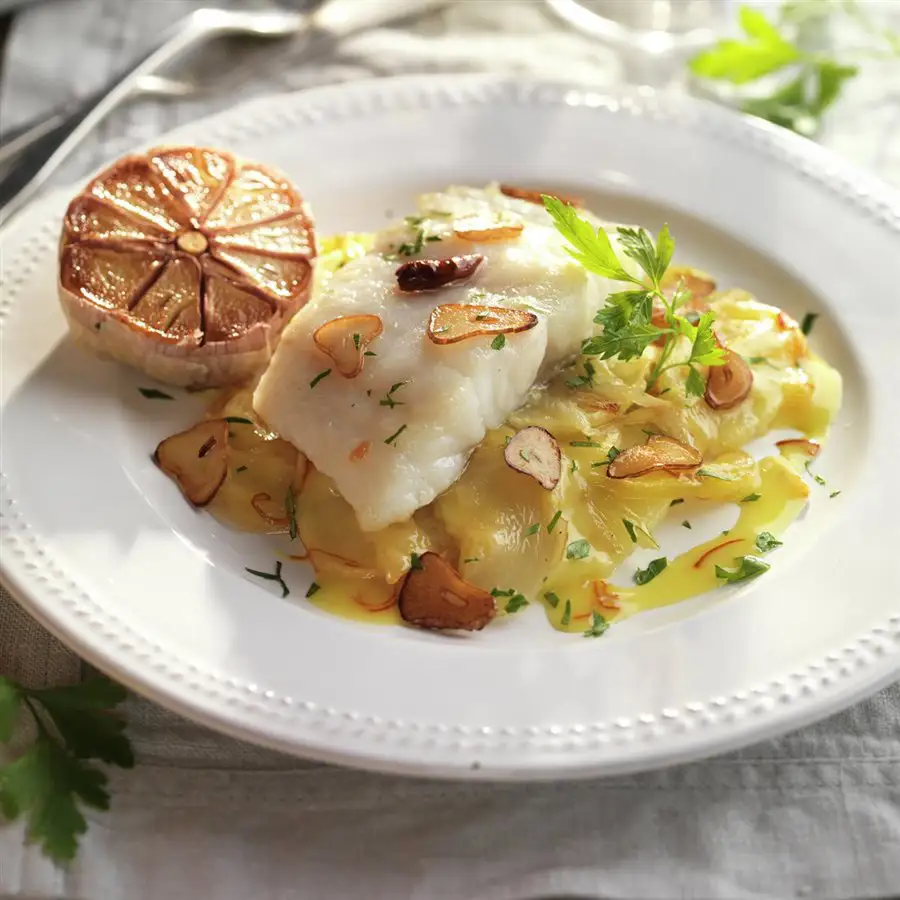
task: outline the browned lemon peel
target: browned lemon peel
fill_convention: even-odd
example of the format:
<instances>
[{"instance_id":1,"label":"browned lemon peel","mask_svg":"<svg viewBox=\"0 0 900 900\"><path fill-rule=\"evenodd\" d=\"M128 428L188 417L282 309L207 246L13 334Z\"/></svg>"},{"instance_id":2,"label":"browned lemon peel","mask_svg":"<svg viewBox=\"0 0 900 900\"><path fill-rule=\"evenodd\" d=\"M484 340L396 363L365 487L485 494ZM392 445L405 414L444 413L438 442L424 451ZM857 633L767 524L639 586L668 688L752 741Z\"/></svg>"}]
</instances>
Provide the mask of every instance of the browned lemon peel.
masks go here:
<instances>
[{"instance_id":1,"label":"browned lemon peel","mask_svg":"<svg viewBox=\"0 0 900 900\"><path fill-rule=\"evenodd\" d=\"M425 629L474 631L483 629L496 615L495 598L489 593L463 580L450 564L435 552L425 552L418 560L418 566L413 568L407 573L398 597L398 606L401 617L409 623Z\"/></svg>"},{"instance_id":2,"label":"browned lemon peel","mask_svg":"<svg viewBox=\"0 0 900 900\"><path fill-rule=\"evenodd\" d=\"M754 376L752 370L743 357L731 350L725 350L725 365L710 367L705 394L705 401L713 409L720 410L731 409L746 399L751 390Z\"/></svg>"},{"instance_id":3,"label":"browned lemon peel","mask_svg":"<svg viewBox=\"0 0 900 900\"><path fill-rule=\"evenodd\" d=\"M359 314L360 315L343 316L329 321L318 327L313 334L313 339L317 347L333 360L338 371L345 378L354 378L363 370L366 348L383 332L383 322L377 315Z\"/></svg>"},{"instance_id":4,"label":"browned lemon peel","mask_svg":"<svg viewBox=\"0 0 900 900\"><path fill-rule=\"evenodd\" d=\"M664 471L675 473L685 473L699 468L703 461L702 456L697 449L665 435L651 435L645 444L633 446L622 452L611 461L607 468L607 476L614 479L639 477L653 472Z\"/></svg>"},{"instance_id":5,"label":"browned lemon peel","mask_svg":"<svg viewBox=\"0 0 900 900\"><path fill-rule=\"evenodd\" d=\"M516 333L529 330L538 324L538 317L531 311L490 306L457 304L445 304L435 308L431 315L427 330L428 337L433 342L440 345L450 344L478 336Z\"/></svg>"},{"instance_id":6,"label":"browned lemon peel","mask_svg":"<svg viewBox=\"0 0 900 900\"><path fill-rule=\"evenodd\" d=\"M153 459L161 470L174 480L187 500L195 507L202 507L211 502L218 492L227 475L228 426L226 419L213 419L198 423L189 429L164 439L157 447Z\"/></svg>"},{"instance_id":7,"label":"browned lemon peel","mask_svg":"<svg viewBox=\"0 0 900 900\"><path fill-rule=\"evenodd\" d=\"M504 459L512 469L532 477L545 489L552 490L557 486L561 477L561 453L559 444L550 432L540 426L529 426L517 432L508 443L504 451Z\"/></svg>"},{"instance_id":8,"label":"browned lemon peel","mask_svg":"<svg viewBox=\"0 0 900 900\"><path fill-rule=\"evenodd\" d=\"M482 254L470 254L439 259L418 259L407 262L398 267L395 273L399 289L406 293L415 293L438 290L449 285L458 283L472 277L485 260Z\"/></svg>"}]
</instances>

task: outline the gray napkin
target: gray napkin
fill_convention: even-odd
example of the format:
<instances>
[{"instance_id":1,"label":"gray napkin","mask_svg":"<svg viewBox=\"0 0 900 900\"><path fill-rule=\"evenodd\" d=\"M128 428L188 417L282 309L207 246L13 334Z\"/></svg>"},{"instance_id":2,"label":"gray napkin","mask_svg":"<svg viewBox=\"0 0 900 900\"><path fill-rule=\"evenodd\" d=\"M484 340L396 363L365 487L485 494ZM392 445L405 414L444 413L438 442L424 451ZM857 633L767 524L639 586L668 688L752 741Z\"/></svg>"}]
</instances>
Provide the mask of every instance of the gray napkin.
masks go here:
<instances>
[{"instance_id":1,"label":"gray napkin","mask_svg":"<svg viewBox=\"0 0 900 900\"><path fill-rule=\"evenodd\" d=\"M24 843L21 825L0 827L0 897L79 900L305 898L351 900L519 900L555 896L646 898L873 897L900 893L900 685L847 712L789 736L706 762L633 777L546 785L460 784L372 775L292 759L211 733L135 696L127 704L129 730L141 761L137 770L113 776L114 804L109 814L94 814L78 860L64 873ZM566 29L537 2L459 0L451 8L406 30L382 30L357 37L312 64L289 48L267 51L264 65L222 94L178 103L138 103L108 121L59 177L69 181L135 142L256 93L401 71L495 69L567 77L603 85L620 79L621 67L610 51ZM96 89L158 31L199 3L189 0L69 0L32 8L18 18L10 38L0 99L0 128ZM900 186L899 121L895 70L876 67L831 122L827 142ZM0 592L0 672L33 684L71 682L83 677L87 667Z\"/></svg>"}]
</instances>

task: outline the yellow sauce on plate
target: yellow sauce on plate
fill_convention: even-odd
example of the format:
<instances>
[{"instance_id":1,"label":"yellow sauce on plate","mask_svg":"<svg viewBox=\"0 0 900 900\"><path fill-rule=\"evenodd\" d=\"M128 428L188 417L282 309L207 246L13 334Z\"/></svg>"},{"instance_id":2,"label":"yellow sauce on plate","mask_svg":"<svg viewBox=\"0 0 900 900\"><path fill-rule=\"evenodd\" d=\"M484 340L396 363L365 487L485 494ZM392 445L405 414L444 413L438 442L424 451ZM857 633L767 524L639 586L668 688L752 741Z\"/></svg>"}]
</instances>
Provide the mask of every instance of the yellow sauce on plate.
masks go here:
<instances>
[{"instance_id":1,"label":"yellow sauce on plate","mask_svg":"<svg viewBox=\"0 0 900 900\"><path fill-rule=\"evenodd\" d=\"M721 340L751 363L755 379L750 396L731 410L712 410L699 398L686 398L681 370L671 368L660 380L656 397L643 390L652 359L598 361L583 357L533 392L527 404L477 446L464 475L445 493L408 520L377 532L362 532L352 509L330 481L284 440L266 430L253 417L250 387L220 398L208 412L211 417L230 417L229 472L208 511L233 527L254 532L297 533L295 560L313 564L317 585L308 600L336 615L366 622L400 623L395 597L413 556L432 549L444 555L466 580L487 590L497 589L499 615L513 592L545 606L549 622L561 631L584 632L596 613L611 621L687 599L723 585L715 566L733 568L744 555L763 556L755 541L762 531L780 537L806 504L809 492L803 464L811 458L790 452L756 461L740 448L775 429L789 429L812 438L822 439L841 404L841 375L810 351L795 321L739 290L711 296ZM730 530L673 559L662 572L643 586L613 584L614 571L637 547L655 548L653 532L682 498L709 504L737 503L741 516ZM621 450L645 441L650 433L666 434L699 449L704 465L695 475L658 473L616 480L605 474L610 448ZM553 492L506 465L502 454L506 439L527 425L540 425L553 433L563 451L563 478ZM325 244L318 277L366 249L366 239L350 235ZM579 558L580 541L588 541L589 555Z\"/></svg>"}]
</instances>

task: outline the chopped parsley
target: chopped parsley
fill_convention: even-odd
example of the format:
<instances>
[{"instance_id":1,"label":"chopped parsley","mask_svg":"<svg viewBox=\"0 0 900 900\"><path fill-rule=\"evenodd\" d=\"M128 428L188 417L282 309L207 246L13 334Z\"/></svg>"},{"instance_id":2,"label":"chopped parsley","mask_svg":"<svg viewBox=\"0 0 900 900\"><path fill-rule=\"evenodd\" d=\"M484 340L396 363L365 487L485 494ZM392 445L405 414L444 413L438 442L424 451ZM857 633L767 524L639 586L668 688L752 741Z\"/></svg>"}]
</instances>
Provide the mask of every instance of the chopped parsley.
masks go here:
<instances>
[{"instance_id":1,"label":"chopped parsley","mask_svg":"<svg viewBox=\"0 0 900 900\"><path fill-rule=\"evenodd\" d=\"M395 392L407 384L409 382L403 381L398 383L394 383L386 394L384 398L379 401L379 405L391 408L400 405L404 405L404 402L395 400L393 396Z\"/></svg>"},{"instance_id":2,"label":"chopped parsley","mask_svg":"<svg viewBox=\"0 0 900 900\"><path fill-rule=\"evenodd\" d=\"M318 592L322 588L317 582L313 582L310 586L305 595L306 599L310 598Z\"/></svg>"},{"instance_id":3,"label":"chopped parsley","mask_svg":"<svg viewBox=\"0 0 900 900\"><path fill-rule=\"evenodd\" d=\"M666 557L653 559L644 570L638 569L633 576L634 582L638 585L644 585L651 581L667 567L668 561Z\"/></svg>"},{"instance_id":4,"label":"chopped parsley","mask_svg":"<svg viewBox=\"0 0 900 900\"><path fill-rule=\"evenodd\" d=\"M249 419L244 417L232 416L228 416L224 418L225 422L236 424L255 424Z\"/></svg>"},{"instance_id":5,"label":"chopped parsley","mask_svg":"<svg viewBox=\"0 0 900 900\"><path fill-rule=\"evenodd\" d=\"M551 519L547 526L547 532L551 533L559 521L562 514L561 510L557 510Z\"/></svg>"},{"instance_id":6,"label":"chopped parsley","mask_svg":"<svg viewBox=\"0 0 900 900\"><path fill-rule=\"evenodd\" d=\"M298 535L298 527L296 517L296 506L293 488L289 486L286 493L285 502L285 508L289 521L289 533L291 540L295 540Z\"/></svg>"},{"instance_id":7,"label":"chopped parsley","mask_svg":"<svg viewBox=\"0 0 900 900\"><path fill-rule=\"evenodd\" d=\"M592 611L592 620L591 625L583 634L585 638L602 636L610 628L609 624L603 615L596 611Z\"/></svg>"},{"instance_id":8,"label":"chopped parsley","mask_svg":"<svg viewBox=\"0 0 900 900\"><path fill-rule=\"evenodd\" d=\"M236 469L236 473L240 473L247 470L248 467L246 465L242 465Z\"/></svg>"},{"instance_id":9,"label":"chopped parsley","mask_svg":"<svg viewBox=\"0 0 900 900\"><path fill-rule=\"evenodd\" d=\"M692 527L691 523L687 520L683 520L681 524L687 529L692 529Z\"/></svg>"},{"instance_id":10,"label":"chopped parsley","mask_svg":"<svg viewBox=\"0 0 900 900\"><path fill-rule=\"evenodd\" d=\"M758 501L762 496L758 493L752 493L741 499L740 503L754 502Z\"/></svg>"},{"instance_id":11,"label":"chopped parsley","mask_svg":"<svg viewBox=\"0 0 900 900\"><path fill-rule=\"evenodd\" d=\"M622 519L623 523L632 543L637 543L637 537L635 527L633 523L626 519Z\"/></svg>"},{"instance_id":12,"label":"chopped parsley","mask_svg":"<svg viewBox=\"0 0 900 900\"><path fill-rule=\"evenodd\" d=\"M577 463L575 459L570 460L570 469L571 473L573 473L577 471Z\"/></svg>"},{"instance_id":13,"label":"chopped parsley","mask_svg":"<svg viewBox=\"0 0 900 900\"><path fill-rule=\"evenodd\" d=\"M275 566L274 573L269 573L245 567L246 572L263 579L277 582L282 590L282 598L287 597L290 592L288 587L282 577L282 561L276 561Z\"/></svg>"},{"instance_id":14,"label":"chopped parsley","mask_svg":"<svg viewBox=\"0 0 900 900\"><path fill-rule=\"evenodd\" d=\"M726 481L733 481L733 478L721 475L704 468L697 469L696 475L700 477L706 477Z\"/></svg>"},{"instance_id":15,"label":"chopped parsley","mask_svg":"<svg viewBox=\"0 0 900 900\"><path fill-rule=\"evenodd\" d=\"M570 625L571 619L571 615L572 609L571 602L568 598L565 603L564 611L561 620L561 625L566 626Z\"/></svg>"},{"instance_id":16,"label":"chopped parsley","mask_svg":"<svg viewBox=\"0 0 900 900\"><path fill-rule=\"evenodd\" d=\"M760 558L748 555L739 558L739 565L733 569L729 569L716 565L715 570L716 577L721 579L730 584L752 579L757 577L770 569L770 565Z\"/></svg>"},{"instance_id":17,"label":"chopped parsley","mask_svg":"<svg viewBox=\"0 0 900 900\"><path fill-rule=\"evenodd\" d=\"M174 400L174 397L160 390L153 388L149 388L139 387L138 390L146 399Z\"/></svg>"},{"instance_id":18,"label":"chopped parsley","mask_svg":"<svg viewBox=\"0 0 900 900\"><path fill-rule=\"evenodd\" d=\"M566 552L566 558L570 560L586 558L590 554L591 548L589 542L585 539L579 539L569 543Z\"/></svg>"},{"instance_id":19,"label":"chopped parsley","mask_svg":"<svg viewBox=\"0 0 900 900\"><path fill-rule=\"evenodd\" d=\"M419 227L414 242L410 243L404 243L399 246L397 251L399 255L406 256L412 256L420 253L423 248L425 240L424 230Z\"/></svg>"},{"instance_id":20,"label":"chopped parsley","mask_svg":"<svg viewBox=\"0 0 900 900\"><path fill-rule=\"evenodd\" d=\"M406 429L407 425L403 423L397 431L383 441L385 444L392 445Z\"/></svg>"},{"instance_id":21,"label":"chopped parsley","mask_svg":"<svg viewBox=\"0 0 900 900\"><path fill-rule=\"evenodd\" d=\"M805 468L808 474L812 477L815 482L821 486L825 486L827 483L825 479L821 476L811 471L810 467L811 463L809 460L805 464Z\"/></svg>"},{"instance_id":22,"label":"chopped parsley","mask_svg":"<svg viewBox=\"0 0 900 900\"><path fill-rule=\"evenodd\" d=\"M360 344L360 339L361 337L359 333L354 333L352 337L355 349L359 350Z\"/></svg>"},{"instance_id":23,"label":"chopped parsley","mask_svg":"<svg viewBox=\"0 0 900 900\"><path fill-rule=\"evenodd\" d=\"M423 565L420 554L413 552L410 557L410 570L419 570L423 569Z\"/></svg>"},{"instance_id":24,"label":"chopped parsley","mask_svg":"<svg viewBox=\"0 0 900 900\"><path fill-rule=\"evenodd\" d=\"M329 368L319 373L315 378L310 381L309 385L311 389L315 388L318 384L321 381L329 375L330 375L332 370Z\"/></svg>"},{"instance_id":25,"label":"chopped parsley","mask_svg":"<svg viewBox=\"0 0 900 900\"><path fill-rule=\"evenodd\" d=\"M805 314L800 326L801 331L806 337L810 334L819 315L819 314L810 312Z\"/></svg>"},{"instance_id":26,"label":"chopped parsley","mask_svg":"<svg viewBox=\"0 0 900 900\"><path fill-rule=\"evenodd\" d=\"M675 498L677 499L673 499L670 503L670 507L684 503L684 499L682 498Z\"/></svg>"},{"instance_id":27,"label":"chopped parsley","mask_svg":"<svg viewBox=\"0 0 900 900\"><path fill-rule=\"evenodd\" d=\"M374 357L378 355L374 351L366 350L363 355L366 357Z\"/></svg>"},{"instance_id":28,"label":"chopped parsley","mask_svg":"<svg viewBox=\"0 0 900 900\"><path fill-rule=\"evenodd\" d=\"M831 492L829 496L829 499L833 499L841 494L841 490L837 490L832 492Z\"/></svg>"},{"instance_id":29,"label":"chopped parsley","mask_svg":"<svg viewBox=\"0 0 900 900\"><path fill-rule=\"evenodd\" d=\"M592 463L592 468L606 466L613 462L621 452L617 447L611 446L607 452L607 459L599 462Z\"/></svg>"},{"instance_id":30,"label":"chopped parsley","mask_svg":"<svg viewBox=\"0 0 900 900\"><path fill-rule=\"evenodd\" d=\"M755 543L758 550L764 553L777 548L784 544L768 531L762 531L757 537Z\"/></svg>"},{"instance_id":31,"label":"chopped parsley","mask_svg":"<svg viewBox=\"0 0 900 900\"><path fill-rule=\"evenodd\" d=\"M541 529L540 523L533 523L525 533L526 536L531 536L537 534Z\"/></svg>"},{"instance_id":32,"label":"chopped parsley","mask_svg":"<svg viewBox=\"0 0 900 900\"><path fill-rule=\"evenodd\" d=\"M582 441L570 441L569 445L573 447L594 448L602 448L602 444L593 441L587 440Z\"/></svg>"},{"instance_id":33,"label":"chopped parsley","mask_svg":"<svg viewBox=\"0 0 900 900\"><path fill-rule=\"evenodd\" d=\"M465 564L475 563L480 561L480 558L476 557L472 557L470 558L465 558L463 561L464 565Z\"/></svg>"},{"instance_id":34,"label":"chopped parsley","mask_svg":"<svg viewBox=\"0 0 900 900\"><path fill-rule=\"evenodd\" d=\"M514 596L518 592L513 588L504 590L497 588L493 588L490 592L492 596L496 598L505 597L510 597Z\"/></svg>"},{"instance_id":35,"label":"chopped parsley","mask_svg":"<svg viewBox=\"0 0 900 900\"><path fill-rule=\"evenodd\" d=\"M566 381L566 385L571 389L575 389L586 386L592 386L594 382L594 377L596 373L595 367L589 359L583 360L583 366L585 374L572 377Z\"/></svg>"},{"instance_id":36,"label":"chopped parsley","mask_svg":"<svg viewBox=\"0 0 900 900\"><path fill-rule=\"evenodd\" d=\"M504 334L499 334L492 340L491 345L492 349L496 350L500 350L504 348L506 344L506 338Z\"/></svg>"},{"instance_id":37,"label":"chopped parsley","mask_svg":"<svg viewBox=\"0 0 900 900\"><path fill-rule=\"evenodd\" d=\"M426 242L438 242L443 241L441 237L437 235L431 235L425 238Z\"/></svg>"},{"instance_id":38,"label":"chopped parsley","mask_svg":"<svg viewBox=\"0 0 900 900\"><path fill-rule=\"evenodd\" d=\"M543 597L552 608L557 608L560 602L558 595L553 592L546 592Z\"/></svg>"},{"instance_id":39,"label":"chopped parsley","mask_svg":"<svg viewBox=\"0 0 900 900\"><path fill-rule=\"evenodd\" d=\"M529 601L520 593L515 593L508 601L505 606L505 611L508 613L514 613L529 605Z\"/></svg>"}]
</instances>

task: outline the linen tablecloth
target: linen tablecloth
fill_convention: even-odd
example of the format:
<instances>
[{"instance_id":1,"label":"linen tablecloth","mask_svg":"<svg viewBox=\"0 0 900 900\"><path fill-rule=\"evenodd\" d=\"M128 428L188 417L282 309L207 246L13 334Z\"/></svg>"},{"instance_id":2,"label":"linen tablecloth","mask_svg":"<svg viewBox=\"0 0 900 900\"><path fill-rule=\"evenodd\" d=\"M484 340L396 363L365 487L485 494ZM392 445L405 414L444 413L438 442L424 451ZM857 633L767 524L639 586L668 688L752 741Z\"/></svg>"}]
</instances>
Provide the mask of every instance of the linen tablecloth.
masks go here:
<instances>
[{"instance_id":1,"label":"linen tablecloth","mask_svg":"<svg viewBox=\"0 0 900 900\"><path fill-rule=\"evenodd\" d=\"M0 826L0 897L72 900L247 900L312 898L326 900L523 900L546 897L701 898L870 897L900 894L900 684L867 702L804 731L706 762L644 775L578 783L527 785L459 784L371 775L284 757L213 734L136 697L128 702L129 731L141 762L135 771L112 775L113 809L92 819L78 858L67 870L57 869L23 841L22 825ZM256 93L399 72L496 70L562 77L603 86L625 77L614 53L563 25L539 2L459 0L448 8L402 29L384 29L359 36L311 62L287 48L269 46L257 70L221 91L188 101L135 103L106 122L58 177L61 183L78 177L131 144ZM198 4L190 0L69 0L39 5L19 15L9 38L0 103L0 130L96 89L135 55L152 35ZM897 62L872 62L829 121L823 141L900 187L900 69ZM77 680L86 666L0 593L0 673L35 684ZM874 10L900 24L900 2L885 0ZM859 37L848 30L837 36L846 43Z\"/></svg>"}]
</instances>

